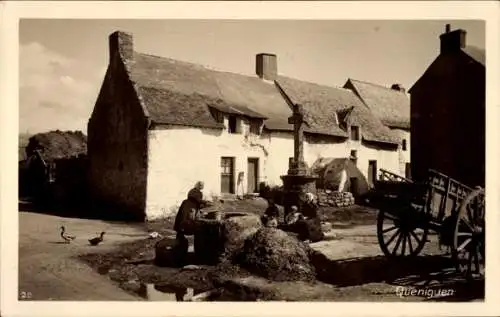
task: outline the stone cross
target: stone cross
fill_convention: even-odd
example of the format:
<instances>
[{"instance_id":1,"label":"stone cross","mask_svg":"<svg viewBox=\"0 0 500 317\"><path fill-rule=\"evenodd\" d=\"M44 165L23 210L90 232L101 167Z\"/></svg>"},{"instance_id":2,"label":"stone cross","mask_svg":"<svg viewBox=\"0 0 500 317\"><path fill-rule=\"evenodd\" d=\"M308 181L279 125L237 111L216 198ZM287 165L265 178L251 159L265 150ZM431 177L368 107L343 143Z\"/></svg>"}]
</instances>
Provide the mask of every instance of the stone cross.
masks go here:
<instances>
[{"instance_id":1,"label":"stone cross","mask_svg":"<svg viewBox=\"0 0 500 317\"><path fill-rule=\"evenodd\" d=\"M293 115L288 118L288 123L294 125L294 167L299 168L303 165L304 159L303 147L304 139L304 127L303 123L305 123L303 113L303 105L294 105L293 111Z\"/></svg>"}]
</instances>

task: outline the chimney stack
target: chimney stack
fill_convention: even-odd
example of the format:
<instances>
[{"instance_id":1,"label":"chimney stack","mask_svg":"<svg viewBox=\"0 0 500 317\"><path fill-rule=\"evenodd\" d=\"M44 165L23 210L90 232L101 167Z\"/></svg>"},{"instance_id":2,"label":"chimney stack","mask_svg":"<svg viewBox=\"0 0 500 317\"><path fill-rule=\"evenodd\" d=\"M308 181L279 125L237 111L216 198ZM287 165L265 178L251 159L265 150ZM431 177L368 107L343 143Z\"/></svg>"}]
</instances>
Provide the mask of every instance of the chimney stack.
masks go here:
<instances>
[{"instance_id":1,"label":"chimney stack","mask_svg":"<svg viewBox=\"0 0 500 317\"><path fill-rule=\"evenodd\" d=\"M466 30L459 29L452 31L450 29L450 24L446 24L445 33L440 35L440 50L442 54L452 53L458 51L466 46Z\"/></svg>"},{"instance_id":2,"label":"chimney stack","mask_svg":"<svg viewBox=\"0 0 500 317\"><path fill-rule=\"evenodd\" d=\"M265 53L261 53L256 55L256 73L261 79L270 80L276 80L278 72L277 71L277 56L274 54Z\"/></svg>"},{"instance_id":3,"label":"chimney stack","mask_svg":"<svg viewBox=\"0 0 500 317\"><path fill-rule=\"evenodd\" d=\"M392 90L401 91L399 92L404 92L406 91L404 87L400 84L393 84L391 87Z\"/></svg>"},{"instance_id":4,"label":"chimney stack","mask_svg":"<svg viewBox=\"0 0 500 317\"><path fill-rule=\"evenodd\" d=\"M116 31L109 36L110 58L113 58L117 52L123 59L127 59L129 60L133 58L133 39L132 34L120 31Z\"/></svg>"}]
</instances>

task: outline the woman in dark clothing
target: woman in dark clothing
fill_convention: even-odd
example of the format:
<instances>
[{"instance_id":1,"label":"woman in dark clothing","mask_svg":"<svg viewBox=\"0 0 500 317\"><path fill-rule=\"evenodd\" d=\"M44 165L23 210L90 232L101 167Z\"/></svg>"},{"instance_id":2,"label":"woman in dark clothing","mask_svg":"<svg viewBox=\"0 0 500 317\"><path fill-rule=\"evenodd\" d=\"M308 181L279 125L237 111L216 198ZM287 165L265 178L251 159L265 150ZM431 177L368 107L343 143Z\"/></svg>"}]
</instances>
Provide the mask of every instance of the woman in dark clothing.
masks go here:
<instances>
[{"instance_id":1,"label":"woman in dark clothing","mask_svg":"<svg viewBox=\"0 0 500 317\"><path fill-rule=\"evenodd\" d=\"M186 264L188 248L189 244L186 235L194 235L195 221L199 211L205 204L203 197L202 190L204 186L203 182L200 181L195 184L194 188L189 191L186 199L182 203L177 213L174 225L174 230L177 232L176 237L176 244L175 251L176 259L181 266Z\"/></svg>"},{"instance_id":2,"label":"woman in dark clothing","mask_svg":"<svg viewBox=\"0 0 500 317\"><path fill-rule=\"evenodd\" d=\"M189 235L193 234L192 229L193 224L192 222L197 215L199 211L205 204L201 190L202 190L204 186L203 182L200 181L195 184L194 188L189 191L186 200L184 200L179 208L175 221L174 226L174 230L185 235Z\"/></svg>"},{"instance_id":3,"label":"woman in dark clothing","mask_svg":"<svg viewBox=\"0 0 500 317\"><path fill-rule=\"evenodd\" d=\"M317 204L315 202L315 196L311 193L307 193L306 196L305 202L303 203L301 212L304 217L296 222L296 226L299 236L299 240L308 240L314 242L322 240L324 236L321 227L321 222L317 212L318 208Z\"/></svg>"},{"instance_id":4,"label":"woman in dark clothing","mask_svg":"<svg viewBox=\"0 0 500 317\"><path fill-rule=\"evenodd\" d=\"M306 200L303 205L302 208L302 213L305 218L314 218L318 216L317 213L318 207L314 200L315 200L314 195L311 193L307 193L306 196Z\"/></svg>"}]
</instances>

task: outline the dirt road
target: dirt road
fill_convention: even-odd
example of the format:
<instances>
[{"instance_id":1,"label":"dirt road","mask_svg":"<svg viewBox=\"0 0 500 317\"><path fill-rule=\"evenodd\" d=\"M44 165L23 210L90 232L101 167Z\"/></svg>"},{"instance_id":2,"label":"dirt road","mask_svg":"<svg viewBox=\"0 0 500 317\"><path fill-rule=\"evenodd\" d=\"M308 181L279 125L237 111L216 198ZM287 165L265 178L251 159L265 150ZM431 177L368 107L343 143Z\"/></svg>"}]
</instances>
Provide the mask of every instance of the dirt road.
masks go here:
<instances>
[{"instance_id":1,"label":"dirt road","mask_svg":"<svg viewBox=\"0 0 500 317\"><path fill-rule=\"evenodd\" d=\"M146 240L148 229L159 231L165 235L171 226L163 224L136 225L60 217L20 211L19 216L19 285L20 299L45 300L89 300L98 301L121 300L143 300L143 298L126 292L117 286L117 282L126 282L129 277L115 277L111 281L109 272L130 269L142 282L153 283L147 278L158 281L176 277L181 278L182 272L173 268L159 268L151 264L124 265L126 244L135 253L152 253L154 241ZM450 266L437 247L435 235L429 238L434 242L428 244L421 254L438 256L422 256L407 262L388 261L382 254L378 245L373 211L352 210L332 211L331 219L335 219L333 232L335 237L310 245L323 255L322 288L306 289L299 293L295 284L277 286L283 296L291 296L289 300L365 301L425 300L480 300L484 293L484 282L468 284L456 278L449 270ZM257 201L226 203L226 209L257 211L262 209L262 202ZM59 234L61 225L65 226L68 232L78 237L72 244L63 244ZM101 231L106 231L105 242L97 247L89 246L87 240ZM107 258L118 258L113 267L107 267L103 276L96 272ZM99 258L89 262L82 261L81 255L97 253ZM192 282L196 285L198 279L205 279L202 269ZM453 294L436 297L443 289L446 293L451 290ZM182 283L190 284L189 277L182 276ZM250 279L245 282L260 284L258 279ZM301 295L309 292L309 297ZM420 294L411 294L419 290Z\"/></svg>"},{"instance_id":2,"label":"dirt road","mask_svg":"<svg viewBox=\"0 0 500 317\"><path fill-rule=\"evenodd\" d=\"M44 300L94 300L98 301L117 300L140 300L140 298L130 295L111 283L107 276L98 274L88 266L74 257L77 255L89 252L108 252L117 244L146 236L145 232L138 227L116 223L112 224L97 220L73 219L19 211L19 299ZM65 226L70 233L77 236L76 240L70 244L63 244L59 234L61 225ZM97 247L92 247L88 245L87 239L94 237L99 231L106 231L105 242Z\"/></svg>"}]
</instances>

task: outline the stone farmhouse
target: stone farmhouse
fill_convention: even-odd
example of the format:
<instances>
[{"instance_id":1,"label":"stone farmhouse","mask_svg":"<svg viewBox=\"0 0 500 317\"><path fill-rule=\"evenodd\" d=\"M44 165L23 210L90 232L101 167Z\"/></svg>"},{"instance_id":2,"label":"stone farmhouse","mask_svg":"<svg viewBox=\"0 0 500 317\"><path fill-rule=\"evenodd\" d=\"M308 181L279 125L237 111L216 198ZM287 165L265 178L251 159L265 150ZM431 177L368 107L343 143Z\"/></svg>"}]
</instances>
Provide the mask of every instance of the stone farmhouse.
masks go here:
<instances>
[{"instance_id":1,"label":"stone farmhouse","mask_svg":"<svg viewBox=\"0 0 500 317\"><path fill-rule=\"evenodd\" d=\"M466 31L461 29L450 31L450 25L446 25L446 31L440 37L440 50L439 54L413 86L410 90L411 94L411 141L413 149L411 160L414 179L421 181L426 180L428 169L435 169L469 186L485 186L485 114L486 74L485 53L483 49L466 44Z\"/></svg>"},{"instance_id":2,"label":"stone farmhouse","mask_svg":"<svg viewBox=\"0 0 500 317\"><path fill-rule=\"evenodd\" d=\"M256 54L256 76L250 76L212 70L200 65L134 52L132 35L118 31L109 36L110 59L108 68L93 111L88 123L88 148L91 189L96 200L119 206L125 212L150 219L173 213L197 180L205 181L204 195L209 199L224 194L257 192L261 182L273 186L282 184L280 176L286 174L289 161L293 156L293 125L288 123L294 105L302 104L306 123L304 150L305 161L310 166L318 159L328 157L355 157L359 169L372 180L378 167L400 174L405 172L400 163L401 139L357 94L355 90L325 86L281 76L277 70L277 57L272 54ZM388 93L401 93L389 88Z\"/></svg>"}]
</instances>

